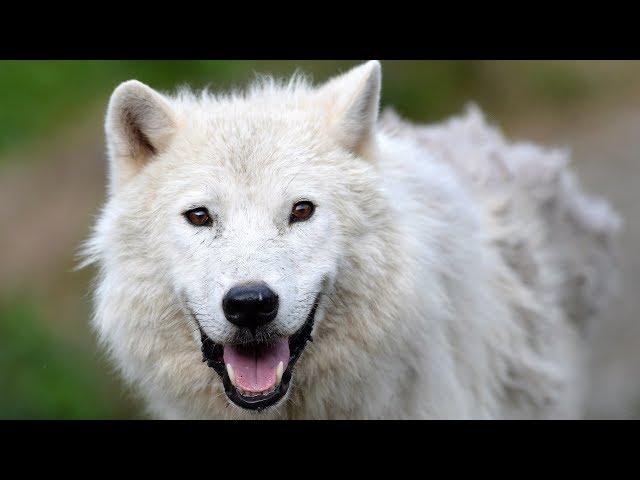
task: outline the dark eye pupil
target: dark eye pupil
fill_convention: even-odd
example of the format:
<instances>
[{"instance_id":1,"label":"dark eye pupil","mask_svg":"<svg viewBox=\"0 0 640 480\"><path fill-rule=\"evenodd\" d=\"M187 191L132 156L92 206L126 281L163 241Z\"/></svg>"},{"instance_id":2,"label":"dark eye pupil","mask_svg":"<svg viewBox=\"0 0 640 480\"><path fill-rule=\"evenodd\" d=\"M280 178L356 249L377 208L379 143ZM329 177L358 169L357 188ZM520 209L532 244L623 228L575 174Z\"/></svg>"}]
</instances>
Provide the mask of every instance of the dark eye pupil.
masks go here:
<instances>
[{"instance_id":1,"label":"dark eye pupil","mask_svg":"<svg viewBox=\"0 0 640 480\"><path fill-rule=\"evenodd\" d=\"M186 213L187 218L192 225L201 226L209 223L209 215L207 209L196 209L190 211Z\"/></svg>"},{"instance_id":2,"label":"dark eye pupil","mask_svg":"<svg viewBox=\"0 0 640 480\"><path fill-rule=\"evenodd\" d=\"M292 209L291 221L299 221L306 220L311 217L314 211L314 206L311 202L303 201L304 202L299 202L294 205Z\"/></svg>"}]
</instances>

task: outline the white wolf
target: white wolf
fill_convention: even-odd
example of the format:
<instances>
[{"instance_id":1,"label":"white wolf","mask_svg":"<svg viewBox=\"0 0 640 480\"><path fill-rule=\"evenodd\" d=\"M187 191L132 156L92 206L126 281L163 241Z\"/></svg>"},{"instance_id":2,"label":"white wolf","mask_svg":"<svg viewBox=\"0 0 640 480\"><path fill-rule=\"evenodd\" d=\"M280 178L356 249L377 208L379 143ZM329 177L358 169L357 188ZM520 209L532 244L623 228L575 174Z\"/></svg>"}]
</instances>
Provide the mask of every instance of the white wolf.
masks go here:
<instances>
[{"instance_id":1,"label":"white wolf","mask_svg":"<svg viewBox=\"0 0 640 480\"><path fill-rule=\"evenodd\" d=\"M222 96L184 91L174 96L163 95L136 81L124 82L112 94L106 120L110 173L108 201L86 246L87 264L98 263L100 271L95 294L95 328L125 379L145 398L151 414L163 418L580 418L586 393L586 325L605 307L615 276L612 243L620 221L606 203L583 195L567 165L565 152L508 142L474 110L438 126L412 126L389 112L379 119L380 64L372 60L316 88L298 77L285 84L263 79L246 92Z\"/></svg>"}]
</instances>

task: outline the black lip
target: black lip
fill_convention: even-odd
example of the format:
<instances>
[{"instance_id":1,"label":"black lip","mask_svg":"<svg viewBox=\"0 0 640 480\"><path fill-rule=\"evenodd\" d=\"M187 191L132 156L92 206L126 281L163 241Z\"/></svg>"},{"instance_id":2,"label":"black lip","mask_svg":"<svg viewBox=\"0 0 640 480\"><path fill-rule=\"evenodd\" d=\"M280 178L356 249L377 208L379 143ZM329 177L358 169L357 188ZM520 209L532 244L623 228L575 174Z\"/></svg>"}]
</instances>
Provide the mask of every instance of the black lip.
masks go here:
<instances>
[{"instance_id":1,"label":"black lip","mask_svg":"<svg viewBox=\"0 0 640 480\"><path fill-rule=\"evenodd\" d=\"M212 341L205 333L196 318L201 335L203 361L219 375L222 380L226 395L233 403L247 410L261 411L279 402L287 393L295 364L309 341L313 341L311 335L314 323L315 314L319 304L321 292L316 297L304 325L293 335L289 339L290 358L287 368L284 372L280 383L274 391L264 395L249 397L241 395L231 383L223 359L223 346Z\"/></svg>"}]
</instances>

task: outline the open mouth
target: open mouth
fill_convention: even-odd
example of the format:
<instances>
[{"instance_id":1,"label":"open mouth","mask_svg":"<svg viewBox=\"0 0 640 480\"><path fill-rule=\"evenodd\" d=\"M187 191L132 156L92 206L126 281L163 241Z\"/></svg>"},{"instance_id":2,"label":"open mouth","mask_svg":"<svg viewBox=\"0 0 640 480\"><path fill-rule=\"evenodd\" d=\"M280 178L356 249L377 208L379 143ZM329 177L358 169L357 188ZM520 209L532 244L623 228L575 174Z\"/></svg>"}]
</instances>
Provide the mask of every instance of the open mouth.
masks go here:
<instances>
[{"instance_id":1,"label":"open mouth","mask_svg":"<svg viewBox=\"0 0 640 480\"><path fill-rule=\"evenodd\" d=\"M252 342L236 345L224 345L215 343L200 329L202 344L203 362L216 371L222 380L226 395L235 404L246 409L260 411L275 404L285 396L288 390L295 364L305 348L308 341L312 341L311 333L320 296L318 294L304 324L296 333L289 337L281 337L270 342Z\"/></svg>"}]
</instances>

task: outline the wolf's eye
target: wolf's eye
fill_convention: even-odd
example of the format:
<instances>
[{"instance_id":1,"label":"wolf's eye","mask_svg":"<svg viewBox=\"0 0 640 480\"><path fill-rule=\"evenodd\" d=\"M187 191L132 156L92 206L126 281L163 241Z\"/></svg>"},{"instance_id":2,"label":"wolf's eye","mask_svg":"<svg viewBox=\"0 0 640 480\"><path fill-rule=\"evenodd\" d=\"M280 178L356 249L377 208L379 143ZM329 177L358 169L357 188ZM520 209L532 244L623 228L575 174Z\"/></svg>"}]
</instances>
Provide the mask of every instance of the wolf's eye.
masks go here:
<instances>
[{"instance_id":1,"label":"wolf's eye","mask_svg":"<svg viewBox=\"0 0 640 480\"><path fill-rule=\"evenodd\" d=\"M304 221L308 219L313 215L315 208L314 203L307 201L302 201L294 204L292 208L290 219L290 223L292 223L300 221Z\"/></svg>"},{"instance_id":2,"label":"wolf's eye","mask_svg":"<svg viewBox=\"0 0 640 480\"><path fill-rule=\"evenodd\" d=\"M195 226L207 226L212 224L211 219L208 210L205 208L200 207L200 208L193 209L185 212L185 216L190 223Z\"/></svg>"}]
</instances>

